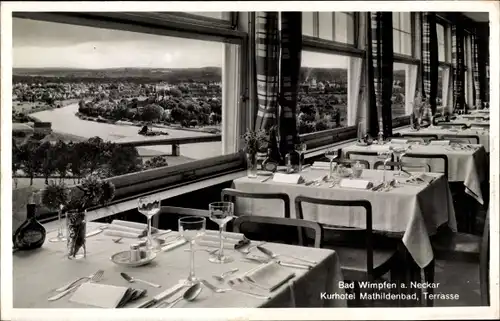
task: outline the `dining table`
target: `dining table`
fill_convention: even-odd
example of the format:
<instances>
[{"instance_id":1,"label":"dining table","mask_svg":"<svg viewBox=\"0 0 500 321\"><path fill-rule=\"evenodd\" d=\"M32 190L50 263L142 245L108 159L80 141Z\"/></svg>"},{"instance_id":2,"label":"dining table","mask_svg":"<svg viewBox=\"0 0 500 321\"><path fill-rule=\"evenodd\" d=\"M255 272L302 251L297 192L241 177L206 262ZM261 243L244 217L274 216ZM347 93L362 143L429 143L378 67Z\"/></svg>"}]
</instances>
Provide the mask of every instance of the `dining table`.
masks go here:
<instances>
[{"instance_id":1,"label":"dining table","mask_svg":"<svg viewBox=\"0 0 500 321\"><path fill-rule=\"evenodd\" d=\"M433 253L430 241L430 236L435 234L439 226L447 224L451 230L456 231L456 219L448 182L443 174L435 173L426 173L433 181L429 183L406 183L409 177L395 177L396 172L380 170L364 169L359 178L342 178L342 180L356 180L367 181L378 187L384 179L388 182L394 179L401 181L392 188L375 191L369 188L350 188L340 183L336 184L325 180L330 170L310 168L303 170L300 174L305 183L289 183L277 182L272 179L243 177L233 181L234 188L246 192L273 193L285 193L291 198L291 217L295 219L296 213L293 204L296 197L300 195L317 198L343 200L368 200L372 205L372 230L402 235L402 242L417 264L422 268L428 265L433 259ZM315 221L325 225L329 225L362 228L366 228L366 221L363 209L351 207L338 207L334 208L321 205L303 204L303 219ZM283 202L279 200L257 200L238 198L235 205L235 212L242 215L283 216ZM413 173L418 176L423 173Z\"/></svg>"},{"instance_id":2,"label":"dining table","mask_svg":"<svg viewBox=\"0 0 500 321\"><path fill-rule=\"evenodd\" d=\"M212 247L200 244L195 244L194 263L196 277L219 289L227 289L222 293L217 293L204 286L201 293L192 301L181 300L175 307L180 308L247 308L270 307L278 308L299 307L347 307L344 289L338 287L343 279L338 256L334 250L273 243L250 242L249 254L240 250L226 249L224 254L233 257L233 262L222 264L209 262L209 252L218 248L218 243ZM117 244L116 239L98 230L105 229L108 224L93 222L87 222L87 231L98 231L86 240L87 255L83 259L67 259L66 242L51 243L46 241L40 249L13 253L13 308L90 308L94 306L72 301L72 293L52 302L47 299L57 293L56 289L80 277L87 276L99 270L104 271L99 284L147 290L146 297L126 305L122 308L134 308L139 307L167 289L174 287L180 289L176 295L180 298L187 288L179 281L187 278L190 270L190 258L189 243L184 243L167 250L158 252L155 257L149 264L137 267L118 265L110 259L114 253L130 250L130 245L138 242L138 238L123 238ZM245 289L267 294L267 299L253 296L229 286L227 281L217 281L214 277L230 270L237 269L233 276L243 278L251 271L265 263L244 259L249 255L263 255L254 247L259 244L269 250L282 256L288 254L315 262L307 268L284 266L279 265L281 273L291 273L293 277L273 291L265 291L249 283ZM138 279L158 284L162 288L158 288L137 282L129 283L119 274L123 272ZM168 231L167 237L176 239L180 234L176 231ZM340 295L332 299L325 299L321 293ZM47 234L47 239L56 235L56 230ZM266 271L271 278L274 270ZM289 260L297 265L297 261Z\"/></svg>"},{"instance_id":3,"label":"dining table","mask_svg":"<svg viewBox=\"0 0 500 321\"><path fill-rule=\"evenodd\" d=\"M448 182L463 182L465 188L465 192L472 197L480 204L484 203L482 192L481 185L487 178L487 171L488 157L484 146L480 144L449 144L443 145L413 142L401 144L388 142L390 143L365 145L353 144L343 149L343 153L354 151L383 152L395 147L411 148L408 153L436 155L434 154L443 154L447 156L448 160ZM417 164L429 164L431 168L431 172L444 172L444 162L440 159L417 159L403 156L403 161L408 163ZM369 161L372 169L375 162L382 160L375 156L356 155L352 154L349 158L356 159L362 158Z\"/></svg>"},{"instance_id":4,"label":"dining table","mask_svg":"<svg viewBox=\"0 0 500 321\"><path fill-rule=\"evenodd\" d=\"M402 136L403 135L409 134L413 135L421 133L421 134L425 134L436 135L439 139L443 139L443 136L477 136L479 139L479 144L483 145L487 153L489 153L490 131L486 128L473 128L461 129L442 126L437 126L431 126L424 128L422 128L417 132L411 129L405 129L401 131ZM475 141L471 143L476 143Z\"/></svg>"}]
</instances>

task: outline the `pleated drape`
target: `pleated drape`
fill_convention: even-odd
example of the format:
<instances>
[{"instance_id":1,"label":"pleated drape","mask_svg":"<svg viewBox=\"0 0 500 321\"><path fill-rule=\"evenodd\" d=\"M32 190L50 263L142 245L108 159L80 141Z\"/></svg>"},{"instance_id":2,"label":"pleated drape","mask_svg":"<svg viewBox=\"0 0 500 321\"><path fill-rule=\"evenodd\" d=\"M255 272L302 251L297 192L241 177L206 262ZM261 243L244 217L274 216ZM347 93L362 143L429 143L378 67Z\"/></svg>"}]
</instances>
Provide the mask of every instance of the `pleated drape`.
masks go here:
<instances>
[{"instance_id":1,"label":"pleated drape","mask_svg":"<svg viewBox=\"0 0 500 321\"><path fill-rule=\"evenodd\" d=\"M453 78L453 105L454 111L461 110L465 109L465 90L464 83L465 79L464 76L465 72L464 43L464 33L463 28L460 24L461 22L459 18L455 17L454 22L451 27L452 31L452 56Z\"/></svg>"},{"instance_id":2,"label":"pleated drape","mask_svg":"<svg viewBox=\"0 0 500 321\"><path fill-rule=\"evenodd\" d=\"M281 15L281 33L280 42L281 46L280 73L280 89L279 93L280 117L279 123L280 143L280 149L281 155L286 155L288 152L293 151L294 145L298 139L297 123L296 119L297 111L297 102L299 78L301 65L302 35L302 12L283 12Z\"/></svg>"},{"instance_id":3,"label":"pleated drape","mask_svg":"<svg viewBox=\"0 0 500 321\"><path fill-rule=\"evenodd\" d=\"M472 62L473 82L473 93L475 108L479 110L482 106L482 101L480 91L481 93L481 87L479 75L479 68L477 38L476 33L477 35L477 30L475 30L475 33L471 35Z\"/></svg>"},{"instance_id":4,"label":"pleated drape","mask_svg":"<svg viewBox=\"0 0 500 321\"><path fill-rule=\"evenodd\" d=\"M381 128L385 137L392 137L392 113L391 109L392 105L393 75L393 37L392 12L370 12L370 27L368 34L367 48L368 70L368 76L372 81L369 82L370 97L369 124L369 132L371 136L376 136Z\"/></svg>"},{"instance_id":5,"label":"pleated drape","mask_svg":"<svg viewBox=\"0 0 500 321\"><path fill-rule=\"evenodd\" d=\"M436 13L424 12L421 15L421 36L421 62L422 78L421 76L422 84L422 97L425 98L430 105L432 114L436 113L437 104L438 76L438 45L436 25Z\"/></svg>"}]
</instances>

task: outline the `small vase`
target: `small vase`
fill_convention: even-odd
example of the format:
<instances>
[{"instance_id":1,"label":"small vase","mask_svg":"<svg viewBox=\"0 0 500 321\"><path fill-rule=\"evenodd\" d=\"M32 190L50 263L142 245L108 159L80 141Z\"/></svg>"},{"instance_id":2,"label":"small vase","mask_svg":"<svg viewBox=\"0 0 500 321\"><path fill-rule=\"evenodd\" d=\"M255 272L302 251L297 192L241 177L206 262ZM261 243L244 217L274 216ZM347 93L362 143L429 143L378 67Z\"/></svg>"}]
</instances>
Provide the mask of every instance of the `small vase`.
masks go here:
<instances>
[{"instance_id":1,"label":"small vase","mask_svg":"<svg viewBox=\"0 0 500 321\"><path fill-rule=\"evenodd\" d=\"M256 154L253 154L247 153L247 176L250 178L256 178L257 176L257 158Z\"/></svg>"},{"instance_id":2,"label":"small vase","mask_svg":"<svg viewBox=\"0 0 500 321\"><path fill-rule=\"evenodd\" d=\"M69 259L80 259L86 257L86 211L81 212L79 211L72 211L67 213L67 253Z\"/></svg>"}]
</instances>

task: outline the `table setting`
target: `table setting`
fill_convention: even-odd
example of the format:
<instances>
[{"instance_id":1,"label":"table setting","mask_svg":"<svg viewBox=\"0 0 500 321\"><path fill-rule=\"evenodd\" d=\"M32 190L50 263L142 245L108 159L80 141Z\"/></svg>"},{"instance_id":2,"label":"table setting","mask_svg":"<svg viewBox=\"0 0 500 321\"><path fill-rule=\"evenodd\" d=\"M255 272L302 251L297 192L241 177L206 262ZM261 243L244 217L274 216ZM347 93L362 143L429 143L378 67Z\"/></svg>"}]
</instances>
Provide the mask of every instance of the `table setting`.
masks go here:
<instances>
[{"instance_id":1,"label":"table setting","mask_svg":"<svg viewBox=\"0 0 500 321\"><path fill-rule=\"evenodd\" d=\"M479 137L479 143L484 146L486 152L489 152L489 128L480 127L471 123L470 128L464 129L436 126L432 126L425 128L419 129L418 133L426 134L430 134L437 135L438 139L442 139L444 135L465 135L474 135ZM417 132L406 129L401 132L402 135L409 134L413 134Z\"/></svg>"},{"instance_id":2,"label":"table setting","mask_svg":"<svg viewBox=\"0 0 500 321\"><path fill-rule=\"evenodd\" d=\"M244 234L225 231L225 226L234 216L234 204L229 202L216 202L209 205L211 219L221 227L218 231L206 230L206 217L191 216L179 218L178 231L155 229L148 224L115 220L108 224L92 222L87 222L88 231L99 231L86 240L87 250L85 258L78 260L68 260L65 256L65 244L47 242L37 252L18 252L13 256L14 272L14 308L147 308L218 307L243 307L346 306L346 301L319 301L319 291L344 291L338 288L338 283L342 278L337 255L334 251L249 240ZM116 234L108 231L124 232L120 241L116 243ZM324 283L324 275L331 275L331 281ZM149 205L149 217L156 215ZM314 292L314 299L302 294ZM150 199L147 204L156 203Z\"/></svg>"}]
</instances>

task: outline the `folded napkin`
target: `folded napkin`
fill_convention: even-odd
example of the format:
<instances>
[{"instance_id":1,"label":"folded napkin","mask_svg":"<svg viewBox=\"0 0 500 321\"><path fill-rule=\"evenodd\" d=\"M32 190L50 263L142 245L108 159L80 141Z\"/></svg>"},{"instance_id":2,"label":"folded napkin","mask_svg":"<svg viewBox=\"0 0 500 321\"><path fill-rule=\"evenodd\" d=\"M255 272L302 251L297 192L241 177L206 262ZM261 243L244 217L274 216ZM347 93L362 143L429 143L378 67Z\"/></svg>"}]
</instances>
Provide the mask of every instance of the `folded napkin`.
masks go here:
<instances>
[{"instance_id":1,"label":"folded napkin","mask_svg":"<svg viewBox=\"0 0 500 321\"><path fill-rule=\"evenodd\" d=\"M230 240L230 239L234 240L239 241L244 238L244 235L242 233L238 233L223 231L223 233L222 234L225 239ZM213 230L206 230L205 233L202 238L209 237L217 237L218 240L219 235L219 231Z\"/></svg>"},{"instance_id":2,"label":"folded napkin","mask_svg":"<svg viewBox=\"0 0 500 321\"><path fill-rule=\"evenodd\" d=\"M246 275L248 279L255 283L259 285L259 288L264 288L271 292L275 290L287 282L295 276L296 274L284 268L274 261L270 261L259 268L251 272Z\"/></svg>"},{"instance_id":3,"label":"folded napkin","mask_svg":"<svg viewBox=\"0 0 500 321\"><path fill-rule=\"evenodd\" d=\"M407 144L408 142L408 140L406 139L391 139L391 143L398 144Z\"/></svg>"},{"instance_id":4,"label":"folded napkin","mask_svg":"<svg viewBox=\"0 0 500 321\"><path fill-rule=\"evenodd\" d=\"M203 235L202 237L198 239L198 243L203 242L214 242L218 244L220 239L218 235ZM234 245L243 239L243 236L241 239L229 238L225 237L223 233L223 237L224 243L226 243Z\"/></svg>"},{"instance_id":5,"label":"folded napkin","mask_svg":"<svg viewBox=\"0 0 500 321\"><path fill-rule=\"evenodd\" d=\"M131 228L137 230L146 230L148 226L144 223L133 222L115 219L116 220L113 220L109 228L114 227L119 227L117 226ZM154 233L158 232L158 228L152 227L151 228L152 233Z\"/></svg>"},{"instance_id":6,"label":"folded napkin","mask_svg":"<svg viewBox=\"0 0 500 321\"><path fill-rule=\"evenodd\" d=\"M328 162L315 161L312 165L311 168L316 169L329 169L330 167L330 163Z\"/></svg>"},{"instance_id":7,"label":"folded napkin","mask_svg":"<svg viewBox=\"0 0 500 321\"><path fill-rule=\"evenodd\" d=\"M367 180L349 179L342 179L340 182L339 186L342 187L346 188L363 189L368 189L372 187L373 183Z\"/></svg>"},{"instance_id":8,"label":"folded napkin","mask_svg":"<svg viewBox=\"0 0 500 321\"><path fill-rule=\"evenodd\" d=\"M174 242L169 243L161 248L161 251L164 252L168 251L183 245L187 243L187 242L188 241L183 238L180 239L176 241L172 241Z\"/></svg>"},{"instance_id":9,"label":"folded napkin","mask_svg":"<svg viewBox=\"0 0 500 321\"><path fill-rule=\"evenodd\" d=\"M209 241L201 239L199 239L195 242L200 246L207 247L215 248L213 249L217 249L221 246L220 245L219 241ZM234 249L235 244L236 246L236 242L234 243L228 242L226 239L223 244L223 248L229 250Z\"/></svg>"},{"instance_id":10,"label":"folded napkin","mask_svg":"<svg viewBox=\"0 0 500 321\"><path fill-rule=\"evenodd\" d=\"M104 234L109 236L129 238L139 238L143 237L147 235L147 224L118 220L113 220L112 222L106 230ZM151 229L151 233L154 234L159 232L159 230L152 227Z\"/></svg>"},{"instance_id":11,"label":"folded napkin","mask_svg":"<svg viewBox=\"0 0 500 321\"><path fill-rule=\"evenodd\" d=\"M303 179L301 175L299 174L289 174L279 173L275 173L273 180L274 182L285 183L294 184L298 184L303 182Z\"/></svg>"},{"instance_id":12,"label":"folded napkin","mask_svg":"<svg viewBox=\"0 0 500 321\"><path fill-rule=\"evenodd\" d=\"M407 181L412 182L412 181L423 182L430 184L435 180L435 177L423 173L420 174L415 176L410 177Z\"/></svg>"},{"instance_id":13,"label":"folded napkin","mask_svg":"<svg viewBox=\"0 0 500 321\"><path fill-rule=\"evenodd\" d=\"M429 145L449 145L450 143L450 141L448 140L433 140L432 142L431 140Z\"/></svg>"},{"instance_id":14,"label":"folded napkin","mask_svg":"<svg viewBox=\"0 0 500 321\"><path fill-rule=\"evenodd\" d=\"M142 290L125 287L94 283L87 282L82 284L74 293L70 299L71 302L103 308L120 308L130 302L138 299L142 297L146 294L146 290Z\"/></svg>"}]
</instances>

